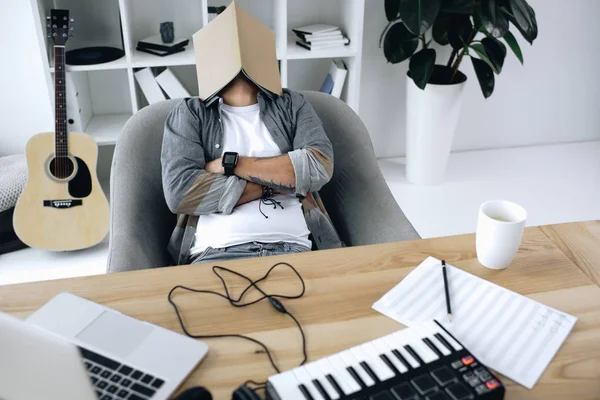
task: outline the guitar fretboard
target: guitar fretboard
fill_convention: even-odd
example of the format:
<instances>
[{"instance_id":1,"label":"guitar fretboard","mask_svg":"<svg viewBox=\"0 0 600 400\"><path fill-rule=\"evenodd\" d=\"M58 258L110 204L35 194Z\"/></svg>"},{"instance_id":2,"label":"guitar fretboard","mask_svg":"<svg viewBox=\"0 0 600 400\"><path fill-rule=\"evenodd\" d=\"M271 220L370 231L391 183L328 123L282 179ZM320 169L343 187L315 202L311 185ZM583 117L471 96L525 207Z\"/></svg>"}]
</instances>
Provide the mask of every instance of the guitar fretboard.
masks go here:
<instances>
[{"instance_id":1,"label":"guitar fretboard","mask_svg":"<svg viewBox=\"0 0 600 400\"><path fill-rule=\"evenodd\" d=\"M54 52L55 80L55 153L56 157L68 157L68 152L67 118L66 90L65 69L65 46L54 45Z\"/></svg>"}]
</instances>

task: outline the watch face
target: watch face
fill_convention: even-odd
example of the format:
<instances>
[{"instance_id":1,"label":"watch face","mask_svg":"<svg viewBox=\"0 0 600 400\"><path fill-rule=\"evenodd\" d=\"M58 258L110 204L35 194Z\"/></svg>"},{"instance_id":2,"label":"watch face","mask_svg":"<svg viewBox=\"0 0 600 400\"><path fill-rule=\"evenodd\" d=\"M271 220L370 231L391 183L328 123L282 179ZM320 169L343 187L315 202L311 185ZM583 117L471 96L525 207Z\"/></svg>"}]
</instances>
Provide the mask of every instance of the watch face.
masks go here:
<instances>
[{"instance_id":1,"label":"watch face","mask_svg":"<svg viewBox=\"0 0 600 400\"><path fill-rule=\"evenodd\" d=\"M226 154L224 157L223 162L224 164L228 164L229 165L234 164L236 159L236 155L234 154Z\"/></svg>"}]
</instances>

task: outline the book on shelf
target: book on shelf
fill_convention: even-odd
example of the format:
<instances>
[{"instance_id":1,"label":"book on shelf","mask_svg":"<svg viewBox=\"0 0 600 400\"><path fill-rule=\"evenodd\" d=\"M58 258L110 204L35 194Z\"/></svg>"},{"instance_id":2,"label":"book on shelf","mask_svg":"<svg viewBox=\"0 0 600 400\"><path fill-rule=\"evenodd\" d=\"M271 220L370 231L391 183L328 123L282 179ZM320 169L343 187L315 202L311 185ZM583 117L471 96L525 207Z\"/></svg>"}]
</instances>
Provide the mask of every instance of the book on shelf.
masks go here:
<instances>
[{"instance_id":1,"label":"book on shelf","mask_svg":"<svg viewBox=\"0 0 600 400\"><path fill-rule=\"evenodd\" d=\"M226 7L224 6L208 6L208 21L209 23L218 15L226 9Z\"/></svg>"},{"instance_id":2,"label":"book on shelf","mask_svg":"<svg viewBox=\"0 0 600 400\"><path fill-rule=\"evenodd\" d=\"M136 50L147 53L162 57L174 54L185 51L185 47L184 47L169 51L163 51L144 48L137 46Z\"/></svg>"},{"instance_id":3,"label":"book on shelf","mask_svg":"<svg viewBox=\"0 0 600 400\"><path fill-rule=\"evenodd\" d=\"M317 50L337 48L350 44L350 40L342 32L339 27L331 25L321 24L316 24L297 28L292 30L298 38L296 42L297 45L308 50Z\"/></svg>"},{"instance_id":4,"label":"book on shelf","mask_svg":"<svg viewBox=\"0 0 600 400\"><path fill-rule=\"evenodd\" d=\"M151 104L166 100L166 97L155 78L150 68L145 68L138 71L134 74L137 81L143 93L149 104Z\"/></svg>"},{"instance_id":5,"label":"book on shelf","mask_svg":"<svg viewBox=\"0 0 600 400\"><path fill-rule=\"evenodd\" d=\"M165 70L156 76L156 80L160 86L170 99L181 98L186 98L191 97L189 92L185 89L181 83L173 73L170 68L166 68Z\"/></svg>"},{"instance_id":6,"label":"book on shelf","mask_svg":"<svg viewBox=\"0 0 600 400\"><path fill-rule=\"evenodd\" d=\"M325 93L329 94L335 97L339 98L341 94L347 74L347 69L345 63L341 60L332 60L331 62L329 71L324 80L319 91Z\"/></svg>"},{"instance_id":7,"label":"book on shelf","mask_svg":"<svg viewBox=\"0 0 600 400\"><path fill-rule=\"evenodd\" d=\"M189 38L175 38L172 43L164 43L160 34L157 35L151 36L145 39L138 41L137 47L142 48L164 52L174 51L174 50L182 48L189 44Z\"/></svg>"}]
</instances>

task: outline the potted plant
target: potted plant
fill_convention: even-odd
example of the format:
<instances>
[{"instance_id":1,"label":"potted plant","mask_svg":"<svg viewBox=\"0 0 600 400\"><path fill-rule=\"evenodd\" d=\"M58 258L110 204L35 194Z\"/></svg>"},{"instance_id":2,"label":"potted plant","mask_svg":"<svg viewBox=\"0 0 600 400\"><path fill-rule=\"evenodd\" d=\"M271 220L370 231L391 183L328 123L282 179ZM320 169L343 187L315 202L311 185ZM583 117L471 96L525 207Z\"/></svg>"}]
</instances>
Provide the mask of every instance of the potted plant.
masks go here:
<instances>
[{"instance_id":1,"label":"potted plant","mask_svg":"<svg viewBox=\"0 0 600 400\"><path fill-rule=\"evenodd\" d=\"M516 28L531 45L536 38L538 32L535 12L525 0L385 0L385 11L388 23L381 36L380 42L387 60L391 63L399 63L409 59L409 70L407 74L407 119L406 124L407 146L407 179L415 184L438 184L443 181L447 162L462 103L462 96L467 77L460 70L461 63L469 57L484 97L488 98L494 90L494 74L500 74L507 52L504 41L523 65L523 55L515 37L510 31L511 26ZM449 58L444 64L436 64L437 54L432 41L442 46L450 46L451 52Z\"/></svg>"}]
</instances>

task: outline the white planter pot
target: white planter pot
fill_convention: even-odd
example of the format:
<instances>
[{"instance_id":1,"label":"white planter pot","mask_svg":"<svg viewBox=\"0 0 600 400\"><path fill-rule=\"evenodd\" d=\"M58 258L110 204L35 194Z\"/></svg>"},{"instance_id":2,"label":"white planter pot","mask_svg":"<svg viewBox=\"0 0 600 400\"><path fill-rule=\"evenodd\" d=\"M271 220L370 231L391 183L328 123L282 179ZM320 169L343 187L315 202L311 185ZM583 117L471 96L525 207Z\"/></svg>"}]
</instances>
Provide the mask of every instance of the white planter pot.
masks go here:
<instances>
[{"instance_id":1,"label":"white planter pot","mask_svg":"<svg viewBox=\"0 0 600 400\"><path fill-rule=\"evenodd\" d=\"M449 155L462 104L462 98L467 79L461 74L464 78L461 83L449 85L428 84L424 90L418 88L411 78L407 76L407 111L406 115L407 161L407 179L412 183L422 185L434 185L441 184L444 179Z\"/></svg>"}]
</instances>

